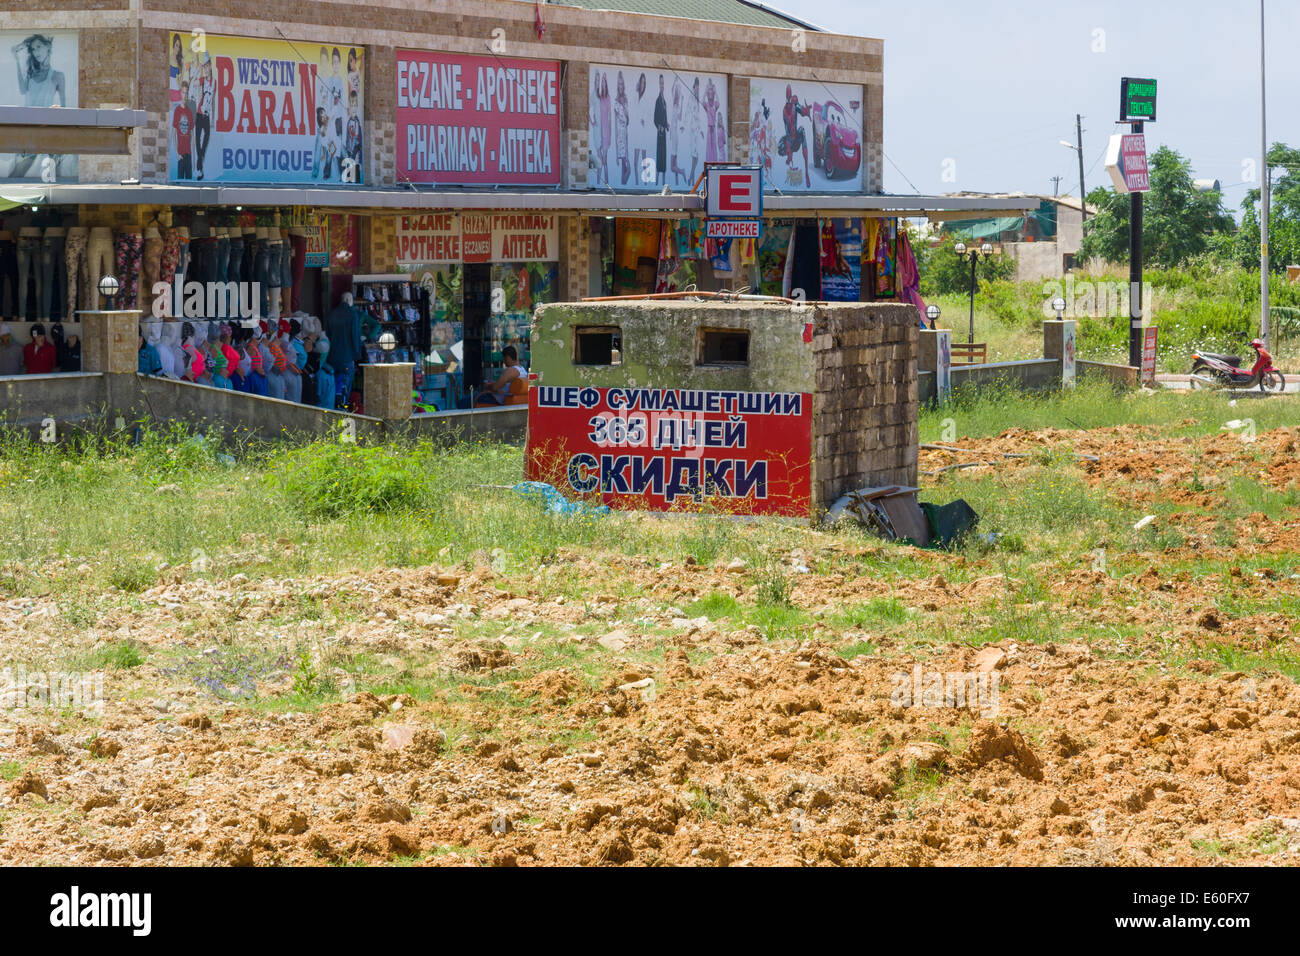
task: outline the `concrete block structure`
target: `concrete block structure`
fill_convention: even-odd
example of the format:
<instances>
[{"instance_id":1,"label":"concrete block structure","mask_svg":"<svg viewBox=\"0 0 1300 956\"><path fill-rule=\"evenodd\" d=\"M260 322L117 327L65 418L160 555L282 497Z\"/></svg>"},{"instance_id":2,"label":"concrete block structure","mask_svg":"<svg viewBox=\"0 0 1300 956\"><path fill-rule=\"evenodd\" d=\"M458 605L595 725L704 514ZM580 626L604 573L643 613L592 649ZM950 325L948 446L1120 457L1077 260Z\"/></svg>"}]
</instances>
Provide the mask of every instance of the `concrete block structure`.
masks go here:
<instances>
[{"instance_id":1,"label":"concrete block structure","mask_svg":"<svg viewBox=\"0 0 1300 956\"><path fill-rule=\"evenodd\" d=\"M528 468L530 478L550 481L569 494L598 496L612 506L658 510L714 509L729 513L764 514L817 519L843 492L863 487L916 483L918 450L917 325L914 308L905 305L756 302L626 301L547 305L536 310L533 329L534 369L540 378L530 392Z\"/></svg>"}]
</instances>

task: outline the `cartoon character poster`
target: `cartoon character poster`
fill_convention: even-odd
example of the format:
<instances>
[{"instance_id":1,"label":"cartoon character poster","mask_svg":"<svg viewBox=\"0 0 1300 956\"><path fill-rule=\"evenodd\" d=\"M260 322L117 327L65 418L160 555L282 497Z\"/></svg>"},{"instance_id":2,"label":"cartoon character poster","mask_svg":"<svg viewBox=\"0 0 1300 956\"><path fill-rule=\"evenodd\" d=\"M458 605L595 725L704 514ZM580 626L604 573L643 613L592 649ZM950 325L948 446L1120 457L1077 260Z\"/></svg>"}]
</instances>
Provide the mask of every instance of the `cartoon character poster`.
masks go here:
<instances>
[{"instance_id":1,"label":"cartoon character poster","mask_svg":"<svg viewBox=\"0 0 1300 956\"><path fill-rule=\"evenodd\" d=\"M760 78L750 78L750 162L763 166L765 191L854 192L862 189L863 86Z\"/></svg>"}]
</instances>

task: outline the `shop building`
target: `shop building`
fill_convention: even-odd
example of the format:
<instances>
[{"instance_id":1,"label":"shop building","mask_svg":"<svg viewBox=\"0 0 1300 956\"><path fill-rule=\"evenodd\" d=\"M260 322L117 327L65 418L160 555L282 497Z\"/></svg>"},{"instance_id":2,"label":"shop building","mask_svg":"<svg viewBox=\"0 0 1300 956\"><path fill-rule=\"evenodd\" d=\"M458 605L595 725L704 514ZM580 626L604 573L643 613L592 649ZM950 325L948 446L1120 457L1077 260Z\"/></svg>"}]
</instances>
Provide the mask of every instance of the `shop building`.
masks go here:
<instances>
[{"instance_id":1,"label":"shop building","mask_svg":"<svg viewBox=\"0 0 1300 956\"><path fill-rule=\"evenodd\" d=\"M52 39L53 53L35 65L25 92L0 85L0 104L37 96L28 106L131 107L147 117L124 156L0 158L0 194L18 202L0 214L0 312L21 337L23 324L42 319L74 328L77 309L105 306L93 287L110 266L123 285L116 306L139 308L167 342L183 324L285 317L325 320L347 292L366 318L363 362L412 361L422 403L443 410L466 406L473 391L494 379L509 344L529 363L531 311L539 304L603 295L686 289L744 289L826 301L911 301L905 218L1020 212L1028 201L1013 198L888 196L882 194L883 41L831 33L741 0L683 0L677 17L650 16L648 0L532 4L513 0L409 0L381 7L349 0L317 5L271 0L230 0L218 9L186 0L114 0L37 12L24 0L0 0L9 48L38 34ZM710 161L761 165L766 187L762 238L717 243L703 237L703 202L693 188ZM49 248L48 265L17 271L17 251L24 237Z\"/></svg>"}]
</instances>

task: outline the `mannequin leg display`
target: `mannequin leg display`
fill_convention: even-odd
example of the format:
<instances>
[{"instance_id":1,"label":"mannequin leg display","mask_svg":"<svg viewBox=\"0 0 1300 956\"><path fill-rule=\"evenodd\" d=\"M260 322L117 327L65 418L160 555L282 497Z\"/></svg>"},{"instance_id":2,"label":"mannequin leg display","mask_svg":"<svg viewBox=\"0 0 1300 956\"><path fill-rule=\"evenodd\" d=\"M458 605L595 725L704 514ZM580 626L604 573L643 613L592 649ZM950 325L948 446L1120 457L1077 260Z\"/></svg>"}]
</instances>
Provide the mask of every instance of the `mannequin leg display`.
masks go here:
<instances>
[{"instance_id":1,"label":"mannequin leg display","mask_svg":"<svg viewBox=\"0 0 1300 956\"><path fill-rule=\"evenodd\" d=\"M143 250L143 239L141 233L127 232L118 235L116 245L116 263L121 292L121 300L120 307L124 309L133 309L137 308L140 264Z\"/></svg>"},{"instance_id":2,"label":"mannequin leg display","mask_svg":"<svg viewBox=\"0 0 1300 956\"><path fill-rule=\"evenodd\" d=\"M214 273L209 281L219 283L222 287L217 297L218 311L218 317L228 319L235 316L235 308L238 304L229 302L225 285L230 253L230 242L228 236L220 235L215 238L216 247Z\"/></svg>"},{"instance_id":3,"label":"mannequin leg display","mask_svg":"<svg viewBox=\"0 0 1300 956\"><path fill-rule=\"evenodd\" d=\"M293 314L300 310L301 298L301 288L305 271L305 264L307 240L305 236L291 235L290 239L292 252L291 263L291 298L290 309Z\"/></svg>"},{"instance_id":4,"label":"mannequin leg display","mask_svg":"<svg viewBox=\"0 0 1300 956\"><path fill-rule=\"evenodd\" d=\"M18 273L16 250L16 242L6 234L5 238L0 238L0 318L16 317L17 299Z\"/></svg>"},{"instance_id":5,"label":"mannequin leg display","mask_svg":"<svg viewBox=\"0 0 1300 956\"><path fill-rule=\"evenodd\" d=\"M162 262L164 242L160 234L147 236L144 240L142 262L142 273L144 288L141 298L142 306L146 303L153 304L153 288L158 282L166 281L162 275Z\"/></svg>"},{"instance_id":6,"label":"mannequin leg display","mask_svg":"<svg viewBox=\"0 0 1300 956\"><path fill-rule=\"evenodd\" d=\"M259 315L264 318L269 318L269 277L270 245L267 239L257 238L256 243L254 274L254 281L259 285ZM277 395L272 394L272 397L283 397L283 394ZM272 378L268 373L268 382Z\"/></svg>"},{"instance_id":7,"label":"mannequin leg display","mask_svg":"<svg viewBox=\"0 0 1300 956\"><path fill-rule=\"evenodd\" d=\"M282 245L280 286L281 290L281 315L291 315L295 310L292 303L293 270L292 263L292 237L286 237Z\"/></svg>"},{"instance_id":8,"label":"mannequin leg display","mask_svg":"<svg viewBox=\"0 0 1300 956\"><path fill-rule=\"evenodd\" d=\"M18 240L16 252L18 271L17 319L28 320L28 307L29 279L34 279L37 291L37 305L39 305L40 289L40 273L39 269L40 247L40 237L28 234L28 229L23 229Z\"/></svg>"},{"instance_id":9,"label":"mannequin leg display","mask_svg":"<svg viewBox=\"0 0 1300 956\"><path fill-rule=\"evenodd\" d=\"M89 231L85 226L69 228L65 243L65 270L69 319L76 310L85 308L86 292L86 284L78 281L85 264Z\"/></svg>"},{"instance_id":10,"label":"mannequin leg display","mask_svg":"<svg viewBox=\"0 0 1300 956\"><path fill-rule=\"evenodd\" d=\"M67 284L65 262L66 228L58 227L48 227L45 232L41 247L41 319L49 321L57 312L66 320L71 318L70 312L67 306Z\"/></svg>"},{"instance_id":11,"label":"mannequin leg display","mask_svg":"<svg viewBox=\"0 0 1300 956\"><path fill-rule=\"evenodd\" d=\"M268 242L268 252L266 276L267 288L266 292L268 305L267 318L271 320L278 320L280 316L281 294L281 278L282 270L281 261L283 246L282 241L276 240Z\"/></svg>"}]
</instances>

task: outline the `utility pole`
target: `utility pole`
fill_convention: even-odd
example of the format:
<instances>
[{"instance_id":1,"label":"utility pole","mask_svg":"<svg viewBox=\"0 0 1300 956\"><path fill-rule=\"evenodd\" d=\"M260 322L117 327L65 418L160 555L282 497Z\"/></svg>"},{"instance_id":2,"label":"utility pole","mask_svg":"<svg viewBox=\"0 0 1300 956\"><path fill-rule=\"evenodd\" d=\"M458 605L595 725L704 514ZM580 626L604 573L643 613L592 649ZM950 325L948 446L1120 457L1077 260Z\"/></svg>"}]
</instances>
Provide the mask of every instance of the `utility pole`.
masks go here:
<instances>
[{"instance_id":1,"label":"utility pole","mask_svg":"<svg viewBox=\"0 0 1300 956\"><path fill-rule=\"evenodd\" d=\"M1266 125L1265 38L1265 0L1260 0L1260 28L1261 40L1260 63L1261 95L1261 162L1263 174L1263 183L1261 207L1261 318L1260 322L1261 338L1268 349L1270 337L1269 288L1269 224L1271 200L1270 193L1271 188Z\"/></svg>"},{"instance_id":2,"label":"utility pole","mask_svg":"<svg viewBox=\"0 0 1300 956\"><path fill-rule=\"evenodd\" d=\"M1079 172L1081 211L1081 222L1086 222L1087 215L1086 206L1086 199L1083 146L1082 139L1081 114L1076 114L1077 148Z\"/></svg>"},{"instance_id":3,"label":"utility pole","mask_svg":"<svg viewBox=\"0 0 1300 956\"><path fill-rule=\"evenodd\" d=\"M1059 196L1059 187L1063 177L1058 175L1050 178L1054 185L1054 191L1053 193L1054 197Z\"/></svg>"},{"instance_id":4,"label":"utility pole","mask_svg":"<svg viewBox=\"0 0 1300 956\"><path fill-rule=\"evenodd\" d=\"M1143 218L1143 192L1134 190L1130 195L1130 313L1129 366L1141 368L1143 338L1142 323L1142 240ZM1130 128L1134 134L1141 134L1144 130L1144 123L1135 121Z\"/></svg>"}]
</instances>

